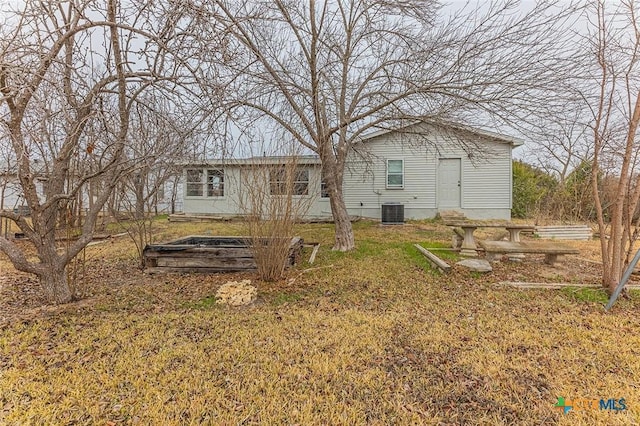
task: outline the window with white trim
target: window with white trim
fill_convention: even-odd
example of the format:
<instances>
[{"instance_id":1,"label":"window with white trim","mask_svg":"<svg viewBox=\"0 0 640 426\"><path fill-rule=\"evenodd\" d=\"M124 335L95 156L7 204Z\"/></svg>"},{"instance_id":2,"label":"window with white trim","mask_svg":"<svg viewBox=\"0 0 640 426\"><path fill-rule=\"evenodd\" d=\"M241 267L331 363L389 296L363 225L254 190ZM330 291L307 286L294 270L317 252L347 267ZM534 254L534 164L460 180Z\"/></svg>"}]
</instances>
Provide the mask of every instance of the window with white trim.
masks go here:
<instances>
[{"instance_id":1,"label":"window with white trim","mask_svg":"<svg viewBox=\"0 0 640 426\"><path fill-rule=\"evenodd\" d=\"M330 198L329 191L327 184L325 176L324 178L324 173L322 173L321 178L321 183L320 194L321 198Z\"/></svg>"},{"instance_id":2,"label":"window with white trim","mask_svg":"<svg viewBox=\"0 0 640 426\"><path fill-rule=\"evenodd\" d=\"M204 173L202 169L187 169L186 174L186 196L203 196L203 179Z\"/></svg>"},{"instance_id":3,"label":"window with white trim","mask_svg":"<svg viewBox=\"0 0 640 426\"><path fill-rule=\"evenodd\" d=\"M224 196L224 174L223 170L217 169L208 169L207 172L207 197L220 197Z\"/></svg>"},{"instance_id":4,"label":"window with white trim","mask_svg":"<svg viewBox=\"0 0 640 426\"><path fill-rule=\"evenodd\" d=\"M387 188L392 189L400 189L404 188L404 160L393 160L389 159L387 162L387 175L386 184Z\"/></svg>"},{"instance_id":5,"label":"window with white trim","mask_svg":"<svg viewBox=\"0 0 640 426\"><path fill-rule=\"evenodd\" d=\"M281 168L270 170L270 191L271 195L287 195L290 191L292 195L308 195L309 175L309 170L300 168L296 169L292 175L290 171L287 170L286 166L282 166Z\"/></svg>"}]
</instances>

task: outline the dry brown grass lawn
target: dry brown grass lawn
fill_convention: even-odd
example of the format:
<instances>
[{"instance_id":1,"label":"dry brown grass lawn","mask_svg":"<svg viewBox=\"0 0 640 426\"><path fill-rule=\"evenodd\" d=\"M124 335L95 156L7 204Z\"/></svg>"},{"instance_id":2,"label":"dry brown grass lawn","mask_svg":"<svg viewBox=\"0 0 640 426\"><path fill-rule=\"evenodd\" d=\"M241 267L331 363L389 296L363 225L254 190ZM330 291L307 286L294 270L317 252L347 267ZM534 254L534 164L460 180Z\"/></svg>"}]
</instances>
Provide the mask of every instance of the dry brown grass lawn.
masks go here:
<instances>
[{"instance_id":1,"label":"dry brown grass lawn","mask_svg":"<svg viewBox=\"0 0 640 426\"><path fill-rule=\"evenodd\" d=\"M543 267L536 257L521 263L497 264L493 274L481 276L456 268L450 276L434 273L411 245L417 241L425 246L449 242L449 231L438 223L422 222L399 227L383 227L369 222L356 223L357 251L347 254L330 252L332 225L300 225L299 236L323 243L314 269L301 273L309 265L302 263L282 283L258 283L259 303L237 310L212 303L216 289L229 279L253 278L252 274L147 276L135 268L135 249L127 239L120 239L88 249L86 299L61 308L38 308L37 285L30 277L15 272L0 258L4 322L0 331L0 424L381 424L585 424L632 424L640 421L640 298L633 296L618 303L611 314L603 311L604 294L590 290L519 290L495 284L500 281L597 281L597 265L572 259L558 269ZM618 414L597 410L574 410L565 415L553 406L557 398L625 399L629 410ZM158 232L161 240L194 233L225 235L243 233L241 224L162 224Z\"/></svg>"}]
</instances>

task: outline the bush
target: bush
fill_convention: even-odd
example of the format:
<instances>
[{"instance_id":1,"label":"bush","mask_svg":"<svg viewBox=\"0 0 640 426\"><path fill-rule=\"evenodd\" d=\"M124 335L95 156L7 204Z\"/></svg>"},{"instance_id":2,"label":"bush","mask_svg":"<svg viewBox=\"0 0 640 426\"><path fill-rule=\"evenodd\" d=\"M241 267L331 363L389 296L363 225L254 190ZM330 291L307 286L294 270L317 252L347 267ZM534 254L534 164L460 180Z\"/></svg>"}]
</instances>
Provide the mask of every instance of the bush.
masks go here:
<instances>
[{"instance_id":1,"label":"bush","mask_svg":"<svg viewBox=\"0 0 640 426\"><path fill-rule=\"evenodd\" d=\"M512 217L517 218L530 218L536 216L542 210L548 211L549 209L552 196L558 185L557 180L546 173L530 165L520 161L513 161L513 194Z\"/></svg>"}]
</instances>

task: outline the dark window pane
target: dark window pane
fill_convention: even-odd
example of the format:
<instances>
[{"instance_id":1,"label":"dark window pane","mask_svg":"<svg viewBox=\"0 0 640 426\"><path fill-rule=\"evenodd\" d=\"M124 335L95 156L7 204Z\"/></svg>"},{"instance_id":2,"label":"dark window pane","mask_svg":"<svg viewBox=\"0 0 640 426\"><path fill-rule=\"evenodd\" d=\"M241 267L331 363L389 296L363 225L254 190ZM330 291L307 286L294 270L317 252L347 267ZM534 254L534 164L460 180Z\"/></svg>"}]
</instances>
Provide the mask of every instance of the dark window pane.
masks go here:
<instances>
[{"instance_id":1,"label":"dark window pane","mask_svg":"<svg viewBox=\"0 0 640 426\"><path fill-rule=\"evenodd\" d=\"M207 196L211 197L218 196L224 196L224 172L221 170L207 170Z\"/></svg>"},{"instance_id":2,"label":"dark window pane","mask_svg":"<svg viewBox=\"0 0 640 426\"><path fill-rule=\"evenodd\" d=\"M403 176L401 175L389 175L388 178L388 185L391 186L402 186L403 184Z\"/></svg>"},{"instance_id":3,"label":"dark window pane","mask_svg":"<svg viewBox=\"0 0 640 426\"><path fill-rule=\"evenodd\" d=\"M197 169L187 169L187 175L186 190L187 196L203 196L203 184L202 180L203 174L203 170Z\"/></svg>"}]
</instances>

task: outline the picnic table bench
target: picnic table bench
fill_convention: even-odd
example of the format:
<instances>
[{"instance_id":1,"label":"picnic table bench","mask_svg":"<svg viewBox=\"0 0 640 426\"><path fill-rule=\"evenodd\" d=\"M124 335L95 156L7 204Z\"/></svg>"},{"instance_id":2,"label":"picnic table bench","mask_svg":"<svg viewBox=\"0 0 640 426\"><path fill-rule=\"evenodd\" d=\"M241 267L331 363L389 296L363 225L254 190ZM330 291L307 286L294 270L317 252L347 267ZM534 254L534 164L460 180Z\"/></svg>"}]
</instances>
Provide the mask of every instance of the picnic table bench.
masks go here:
<instances>
[{"instance_id":1,"label":"picnic table bench","mask_svg":"<svg viewBox=\"0 0 640 426\"><path fill-rule=\"evenodd\" d=\"M469 256L474 257L478 255L477 250L477 245L473 234L477 228L482 227L505 228L509 233L509 242L520 242L520 233L523 231L534 231L536 226L525 224L516 224L509 222L499 221L495 222L469 221L451 221L444 224L454 229L454 248L458 248L457 242L459 236L460 242L460 254L464 256ZM456 228L461 228L463 232L461 236L456 232Z\"/></svg>"},{"instance_id":2,"label":"picnic table bench","mask_svg":"<svg viewBox=\"0 0 640 426\"><path fill-rule=\"evenodd\" d=\"M498 255L514 253L520 253L545 254L545 263L553 266L558 259L558 255L573 254L579 254L579 250L574 248L552 242L522 242L500 241L479 241L480 246L485 250L487 260L492 261Z\"/></svg>"}]
</instances>

